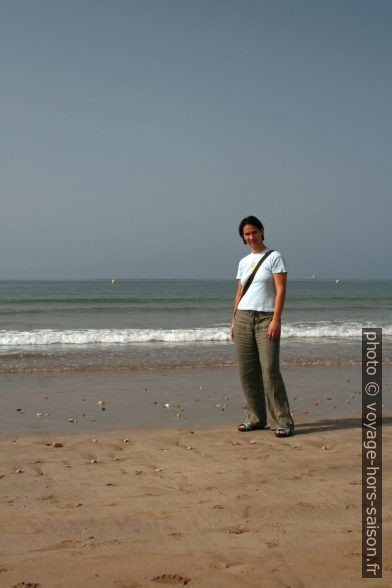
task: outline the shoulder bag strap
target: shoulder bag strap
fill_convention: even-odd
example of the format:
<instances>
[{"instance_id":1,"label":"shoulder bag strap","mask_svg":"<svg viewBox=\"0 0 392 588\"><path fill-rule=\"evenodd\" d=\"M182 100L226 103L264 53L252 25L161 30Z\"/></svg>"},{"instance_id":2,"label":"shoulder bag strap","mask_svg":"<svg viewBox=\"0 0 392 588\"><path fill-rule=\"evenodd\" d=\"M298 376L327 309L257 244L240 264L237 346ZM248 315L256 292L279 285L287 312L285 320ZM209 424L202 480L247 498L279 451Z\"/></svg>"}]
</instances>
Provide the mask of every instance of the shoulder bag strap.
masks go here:
<instances>
[{"instance_id":1,"label":"shoulder bag strap","mask_svg":"<svg viewBox=\"0 0 392 588\"><path fill-rule=\"evenodd\" d=\"M241 300L251 285L258 270L262 264L267 258L274 250L269 250L259 261L252 273L249 277L243 288L241 296Z\"/></svg>"}]
</instances>

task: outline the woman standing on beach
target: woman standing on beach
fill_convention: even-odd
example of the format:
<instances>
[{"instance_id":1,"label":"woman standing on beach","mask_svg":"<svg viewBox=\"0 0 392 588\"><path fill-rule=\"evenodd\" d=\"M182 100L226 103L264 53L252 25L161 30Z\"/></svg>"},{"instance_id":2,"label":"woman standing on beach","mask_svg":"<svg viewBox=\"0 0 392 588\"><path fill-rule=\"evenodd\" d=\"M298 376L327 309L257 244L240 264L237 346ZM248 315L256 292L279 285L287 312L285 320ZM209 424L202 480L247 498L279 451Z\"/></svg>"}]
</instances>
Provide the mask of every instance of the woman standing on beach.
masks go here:
<instances>
[{"instance_id":1,"label":"woman standing on beach","mask_svg":"<svg viewBox=\"0 0 392 588\"><path fill-rule=\"evenodd\" d=\"M230 333L231 338L235 343L241 383L246 400L246 421L237 427L242 433L264 428L267 423L266 399L271 423L277 437L288 437L294 433L294 425L290 410L285 387L280 371L279 356L280 346L281 317L285 299L287 272L284 261L280 253L272 250L264 245L264 227L258 218L250 216L243 219L239 226L239 233L244 243L250 247L251 253L239 261L237 276L238 284Z\"/></svg>"}]
</instances>

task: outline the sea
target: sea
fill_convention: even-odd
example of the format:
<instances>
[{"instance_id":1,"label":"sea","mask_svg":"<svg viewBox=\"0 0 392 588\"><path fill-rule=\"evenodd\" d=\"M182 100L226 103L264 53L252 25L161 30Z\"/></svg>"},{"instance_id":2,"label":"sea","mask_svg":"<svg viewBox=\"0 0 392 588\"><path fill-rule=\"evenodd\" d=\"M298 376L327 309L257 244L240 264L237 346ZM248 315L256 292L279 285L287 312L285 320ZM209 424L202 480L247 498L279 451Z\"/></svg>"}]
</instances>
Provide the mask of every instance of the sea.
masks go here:
<instances>
[{"instance_id":1,"label":"sea","mask_svg":"<svg viewBox=\"0 0 392 588\"><path fill-rule=\"evenodd\" d=\"M149 370L170 368L231 366L236 364L234 345L228 337L236 285L235 281L215 280L124 280L101 279L88 281L0 281L0 374L48 372L61 372ZM392 364L392 280L358 281L305 279L289 280L281 335L281 360L283 366L330 365L359 365L361 361L361 328L366 327L381 327L383 336L383 364Z\"/></svg>"}]
</instances>

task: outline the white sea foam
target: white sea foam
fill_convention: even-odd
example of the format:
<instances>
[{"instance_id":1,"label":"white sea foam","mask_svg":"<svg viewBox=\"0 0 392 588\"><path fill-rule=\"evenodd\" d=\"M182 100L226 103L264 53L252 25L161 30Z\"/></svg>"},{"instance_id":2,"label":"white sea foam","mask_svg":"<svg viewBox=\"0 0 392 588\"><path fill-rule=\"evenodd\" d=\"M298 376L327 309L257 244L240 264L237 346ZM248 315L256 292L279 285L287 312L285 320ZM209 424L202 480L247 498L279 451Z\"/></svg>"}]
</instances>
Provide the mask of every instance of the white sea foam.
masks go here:
<instances>
[{"instance_id":1,"label":"white sea foam","mask_svg":"<svg viewBox=\"0 0 392 588\"><path fill-rule=\"evenodd\" d=\"M228 326L217 326L208 328L180 329L167 330L161 329L111 329L55 330L48 329L25 331L0 331L0 347L16 347L62 345L82 346L87 345L139 344L144 343L186 343L191 344L201 342L221 342L230 341ZM320 341L333 338L342 339L361 339L361 327L372 326L353 322L325 322L297 323L285 324L282 329L282 338L314 338ZM392 336L392 325L383 325L383 336Z\"/></svg>"},{"instance_id":2,"label":"white sea foam","mask_svg":"<svg viewBox=\"0 0 392 588\"><path fill-rule=\"evenodd\" d=\"M14 331L0 331L0 345L9 347L37 345L78 345L111 344L152 343L154 342L179 343L225 341L229 339L228 329L218 328L200 328L198 329L157 330L149 329L124 329L96 330L92 329L80 330L37 330L20 332Z\"/></svg>"},{"instance_id":3,"label":"white sea foam","mask_svg":"<svg viewBox=\"0 0 392 588\"><path fill-rule=\"evenodd\" d=\"M371 328L377 326L382 327L384 336L392 336L392 325L378 325L354 322L346 321L348 322L338 321L333 322L325 321L316 321L312 322L300 322L282 325L282 338L304 338L329 339L333 338L338 339L361 339L362 328L368 327Z\"/></svg>"}]
</instances>

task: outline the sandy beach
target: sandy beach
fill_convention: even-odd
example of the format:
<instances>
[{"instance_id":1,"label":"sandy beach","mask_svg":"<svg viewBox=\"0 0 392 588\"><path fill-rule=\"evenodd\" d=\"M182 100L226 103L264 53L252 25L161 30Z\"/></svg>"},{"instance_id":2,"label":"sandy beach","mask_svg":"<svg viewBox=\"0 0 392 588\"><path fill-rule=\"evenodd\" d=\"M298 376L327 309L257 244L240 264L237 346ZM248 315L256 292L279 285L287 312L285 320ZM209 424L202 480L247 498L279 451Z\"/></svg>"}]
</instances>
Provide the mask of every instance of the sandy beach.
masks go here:
<instances>
[{"instance_id":1,"label":"sandy beach","mask_svg":"<svg viewBox=\"0 0 392 588\"><path fill-rule=\"evenodd\" d=\"M293 438L277 440L269 429L241 435L235 428L240 419L241 395L235 396L236 381L232 370L182 370L164 374L152 372L133 375L133 383L151 392L144 400L160 414L143 427L142 408L127 398L137 426L125 425L117 415L126 412L120 384L125 374L118 374L117 394L106 395L107 411L98 411L96 404L104 389L75 389L72 407L61 405L59 390L53 393L55 400L29 376L29 395L19 381L20 394L13 407L8 400L6 415L15 410L11 430L0 435L1 540L0 586L39 586L45 588L136 587L170 585L209 587L392 586L391 537L391 456L392 418L386 415L383 428L384 458L383 494L384 498L384 578L380 580L361 580L361 449L360 406L357 368L333 371L286 370L298 432ZM95 405L96 420L84 419L75 407L87 404ZM45 397L51 405L49 416L38 417L32 412ZM46 430L28 431L34 418ZM176 404L178 385L182 386L183 406ZM17 433L16 418L26 419ZM75 415L75 422L68 423L69 414ZM113 391L117 378L112 374ZM69 386L78 384L70 378ZM334 379L335 386L326 385ZM49 426L53 414L54 426Z\"/></svg>"},{"instance_id":2,"label":"sandy beach","mask_svg":"<svg viewBox=\"0 0 392 588\"><path fill-rule=\"evenodd\" d=\"M57 432L91 432L129 428L160 427L215 426L230 424L236 426L242 419L244 400L240 387L237 369L233 367L220 368L184 368L160 370L124 370L101 372L56 372L0 375L1 396L0 433ZM309 366L285 368L283 372L295 421L309 419L314 420L361 416L361 368L357 365L343 367L337 366ZM389 385L392 374L392 368L388 365L383 367L384 379L384 414L392 414L392 402ZM103 412L98 404L102 400L105 404Z\"/></svg>"}]
</instances>

